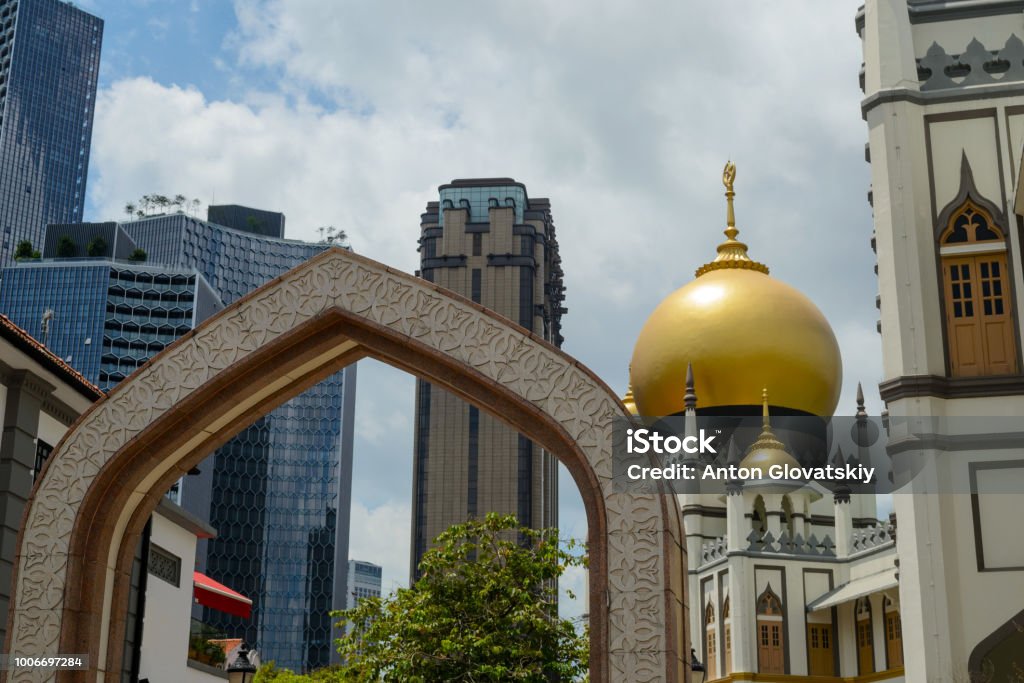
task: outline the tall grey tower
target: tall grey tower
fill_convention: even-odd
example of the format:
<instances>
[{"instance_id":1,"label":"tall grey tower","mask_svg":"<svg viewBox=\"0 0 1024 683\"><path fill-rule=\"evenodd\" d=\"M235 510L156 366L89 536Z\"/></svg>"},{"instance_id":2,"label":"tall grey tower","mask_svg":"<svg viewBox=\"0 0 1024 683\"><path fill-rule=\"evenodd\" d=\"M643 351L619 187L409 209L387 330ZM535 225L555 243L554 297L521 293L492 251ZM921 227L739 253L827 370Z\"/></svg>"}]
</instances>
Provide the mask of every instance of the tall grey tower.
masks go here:
<instances>
[{"instance_id":1,"label":"tall grey tower","mask_svg":"<svg viewBox=\"0 0 1024 683\"><path fill-rule=\"evenodd\" d=\"M490 308L555 345L561 346L560 322L564 295L561 266L549 199L529 199L525 186L509 178L456 180L439 188L439 202L430 202L421 218L421 276ZM552 456L493 417L426 382L417 381L414 460L411 574L415 579L420 560L434 538L451 525L492 511L515 514L521 524L538 528L557 526L557 463Z\"/></svg>"},{"instance_id":2,"label":"tall grey tower","mask_svg":"<svg viewBox=\"0 0 1024 683\"><path fill-rule=\"evenodd\" d=\"M82 220L103 29L102 20L59 0L0 0L0 231L0 267L10 265L17 243L28 239L39 249L45 226L50 223L70 223Z\"/></svg>"}]
</instances>

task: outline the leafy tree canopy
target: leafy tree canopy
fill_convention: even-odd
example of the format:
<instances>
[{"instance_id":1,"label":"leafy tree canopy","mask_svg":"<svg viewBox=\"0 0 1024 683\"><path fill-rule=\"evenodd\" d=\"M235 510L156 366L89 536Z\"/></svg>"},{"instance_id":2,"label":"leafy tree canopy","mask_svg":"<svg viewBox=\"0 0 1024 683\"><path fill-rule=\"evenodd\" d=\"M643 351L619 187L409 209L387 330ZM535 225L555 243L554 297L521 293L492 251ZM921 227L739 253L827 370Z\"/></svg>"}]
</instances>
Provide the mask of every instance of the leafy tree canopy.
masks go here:
<instances>
[{"instance_id":1,"label":"leafy tree canopy","mask_svg":"<svg viewBox=\"0 0 1024 683\"><path fill-rule=\"evenodd\" d=\"M256 682L297 683L319 680L342 681L400 681L408 683L510 681L545 683L550 680L577 681L586 674L588 663L588 635L578 633L572 622L557 618L557 578L570 566L585 564L585 557L574 554L575 543L560 545L556 529L540 531L518 526L514 516L492 515L452 527L436 539L435 546L425 554L420 566L421 578L411 587L384 598L365 598L356 608L333 614L354 626L353 631L337 641L344 665L320 679L309 677L271 678L281 673L262 669Z\"/></svg>"}]
</instances>

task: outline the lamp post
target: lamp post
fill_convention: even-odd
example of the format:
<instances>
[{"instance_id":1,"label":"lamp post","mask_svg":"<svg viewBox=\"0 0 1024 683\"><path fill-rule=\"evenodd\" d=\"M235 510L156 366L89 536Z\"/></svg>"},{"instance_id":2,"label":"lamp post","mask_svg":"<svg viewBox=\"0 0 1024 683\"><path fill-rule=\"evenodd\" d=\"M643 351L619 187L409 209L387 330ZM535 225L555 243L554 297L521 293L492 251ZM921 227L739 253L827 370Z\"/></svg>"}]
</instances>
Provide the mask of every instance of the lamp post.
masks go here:
<instances>
[{"instance_id":1,"label":"lamp post","mask_svg":"<svg viewBox=\"0 0 1024 683\"><path fill-rule=\"evenodd\" d=\"M691 673L701 672L702 676L701 683L703 683L706 678L706 671L704 666L697 656L695 649L691 648Z\"/></svg>"},{"instance_id":2,"label":"lamp post","mask_svg":"<svg viewBox=\"0 0 1024 683\"><path fill-rule=\"evenodd\" d=\"M257 669L249 660L249 651L243 644L238 653L234 661L227 667L227 671L229 683L250 683L254 680Z\"/></svg>"}]
</instances>

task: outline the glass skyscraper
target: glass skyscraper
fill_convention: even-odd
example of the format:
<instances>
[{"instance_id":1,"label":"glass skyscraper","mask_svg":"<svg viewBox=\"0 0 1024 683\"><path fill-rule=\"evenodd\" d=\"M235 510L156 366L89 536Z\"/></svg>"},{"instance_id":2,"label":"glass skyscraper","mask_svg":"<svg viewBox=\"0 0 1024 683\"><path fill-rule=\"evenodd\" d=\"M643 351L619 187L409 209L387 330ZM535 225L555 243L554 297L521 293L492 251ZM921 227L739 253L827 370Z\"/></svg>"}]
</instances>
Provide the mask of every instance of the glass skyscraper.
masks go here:
<instances>
[{"instance_id":1,"label":"glass skyscraper","mask_svg":"<svg viewBox=\"0 0 1024 683\"><path fill-rule=\"evenodd\" d=\"M255 600L253 618L247 622L209 610L203 616L209 624L258 647L263 661L274 660L279 666L307 670L329 664L334 647L328 610L344 608L348 552L355 386L354 365L328 378L269 414L216 452L204 467L213 471L212 496L205 516L204 487L183 485L181 505L206 518L218 531L218 537L208 542L205 572ZM210 215L232 224L227 227L176 213L122 224L123 230L156 262L200 271L227 305L325 249L325 245L283 239L284 220L282 215L232 206L229 210L211 206Z\"/></svg>"},{"instance_id":2,"label":"glass skyscraper","mask_svg":"<svg viewBox=\"0 0 1024 683\"><path fill-rule=\"evenodd\" d=\"M0 0L0 232L0 267L10 265L17 243L27 238L38 250L46 224L82 221L104 21L60 0Z\"/></svg>"},{"instance_id":3,"label":"glass skyscraper","mask_svg":"<svg viewBox=\"0 0 1024 683\"><path fill-rule=\"evenodd\" d=\"M245 620L208 609L197 614L207 624L258 649L262 659L298 671L329 665L334 648L330 610L345 608L351 485L355 374L354 365L298 395L239 434L199 465L199 474L183 478L178 496L181 505L219 530L217 538L199 541L196 568L254 600L252 618ZM217 304L227 305L323 250L325 245L283 239L284 216L237 207L216 213L229 227L177 213L118 224L114 233L105 232L111 224L52 225L47 231L45 258L65 236L82 246L101 235L113 255L141 249L148 253L144 270L117 258L116 269L195 273L198 291L206 287ZM122 351L117 337L167 332L176 338L192 327L193 319L177 328L141 324L173 301L160 304L142 289L152 311L141 310L125 288L88 259L45 260L24 262L4 271L0 310L43 339L40 322L46 307L54 309L48 340L51 348L102 387L114 384L164 347L159 339L150 348L132 344ZM111 352L89 352L101 338ZM63 280L46 279L45 271L61 271Z\"/></svg>"}]
</instances>

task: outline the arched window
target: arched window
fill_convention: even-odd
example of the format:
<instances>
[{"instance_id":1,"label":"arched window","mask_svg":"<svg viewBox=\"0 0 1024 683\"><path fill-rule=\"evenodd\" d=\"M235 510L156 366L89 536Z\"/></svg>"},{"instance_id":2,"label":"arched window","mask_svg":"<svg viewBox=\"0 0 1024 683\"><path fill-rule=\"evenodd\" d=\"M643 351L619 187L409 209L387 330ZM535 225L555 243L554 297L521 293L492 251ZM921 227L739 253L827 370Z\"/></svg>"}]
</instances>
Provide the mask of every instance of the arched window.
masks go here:
<instances>
[{"instance_id":1,"label":"arched window","mask_svg":"<svg viewBox=\"0 0 1024 683\"><path fill-rule=\"evenodd\" d=\"M759 494L755 499L752 516L752 529L764 533L767 529L767 519L766 508L764 500Z\"/></svg>"},{"instance_id":2,"label":"arched window","mask_svg":"<svg viewBox=\"0 0 1024 683\"><path fill-rule=\"evenodd\" d=\"M728 675L732 673L732 653L731 630L731 615L730 600L727 596L722 611L722 625L724 636L723 659L723 669L724 675Z\"/></svg>"},{"instance_id":3,"label":"arched window","mask_svg":"<svg viewBox=\"0 0 1024 683\"><path fill-rule=\"evenodd\" d=\"M714 608L710 598L705 609L706 650L705 655L705 676L708 681L717 678L716 656L717 654L716 641L715 616Z\"/></svg>"},{"instance_id":4,"label":"arched window","mask_svg":"<svg viewBox=\"0 0 1024 683\"><path fill-rule=\"evenodd\" d=\"M1017 347L1014 333L1012 288L1007 266L1007 243L1004 230L998 226L992 212L973 200L969 193L950 213L939 238L939 251L941 264L947 350L951 375L955 377L1005 375L1017 373Z\"/></svg>"},{"instance_id":5,"label":"arched window","mask_svg":"<svg viewBox=\"0 0 1024 683\"><path fill-rule=\"evenodd\" d=\"M897 606L887 595L884 600L885 625L887 664L889 669L899 668L903 667L902 628L900 614Z\"/></svg>"},{"instance_id":6,"label":"arched window","mask_svg":"<svg viewBox=\"0 0 1024 683\"><path fill-rule=\"evenodd\" d=\"M783 612L780 599L772 592L770 584L758 600L757 611L758 672L763 673L785 673L785 649Z\"/></svg>"},{"instance_id":7,"label":"arched window","mask_svg":"<svg viewBox=\"0 0 1024 683\"><path fill-rule=\"evenodd\" d=\"M857 600L855 608L856 632L858 655L858 674L862 675L874 672L873 635L870 602L866 596Z\"/></svg>"},{"instance_id":8,"label":"arched window","mask_svg":"<svg viewBox=\"0 0 1024 683\"><path fill-rule=\"evenodd\" d=\"M783 522L784 527L790 538L792 539L795 535L794 522L794 511L792 502L789 496L785 495L782 500Z\"/></svg>"}]
</instances>

